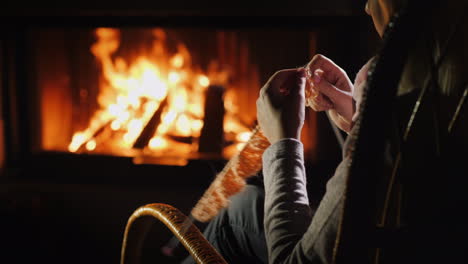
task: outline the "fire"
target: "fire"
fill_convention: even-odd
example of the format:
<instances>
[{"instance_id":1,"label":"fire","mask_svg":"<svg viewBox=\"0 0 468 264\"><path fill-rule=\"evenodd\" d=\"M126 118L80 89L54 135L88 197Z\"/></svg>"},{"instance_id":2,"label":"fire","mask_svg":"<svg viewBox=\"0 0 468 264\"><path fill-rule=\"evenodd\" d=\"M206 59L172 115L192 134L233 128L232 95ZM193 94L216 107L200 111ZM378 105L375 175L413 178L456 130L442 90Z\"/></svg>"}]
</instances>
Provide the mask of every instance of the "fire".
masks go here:
<instances>
[{"instance_id":1,"label":"fire","mask_svg":"<svg viewBox=\"0 0 468 264\"><path fill-rule=\"evenodd\" d=\"M184 58L183 58L182 54L177 54L173 57L172 58L170 62L173 67L177 68L181 68L183 66L184 62Z\"/></svg>"},{"instance_id":2,"label":"fire","mask_svg":"<svg viewBox=\"0 0 468 264\"><path fill-rule=\"evenodd\" d=\"M203 75L199 77L198 80L199 84L203 87L208 87L210 83L210 81L208 77Z\"/></svg>"},{"instance_id":3,"label":"fire","mask_svg":"<svg viewBox=\"0 0 468 264\"><path fill-rule=\"evenodd\" d=\"M93 151L96 147L96 143L95 140L90 140L86 145L86 149L89 151Z\"/></svg>"},{"instance_id":4,"label":"fire","mask_svg":"<svg viewBox=\"0 0 468 264\"><path fill-rule=\"evenodd\" d=\"M158 149L162 148L167 147L167 142L164 138L158 137L154 137L149 141L149 145L150 149Z\"/></svg>"},{"instance_id":5,"label":"fire","mask_svg":"<svg viewBox=\"0 0 468 264\"><path fill-rule=\"evenodd\" d=\"M193 144L191 138L199 137L203 126L204 106L204 95L207 89L214 80L226 80L225 73L219 72L214 78L212 71L208 74L191 65L192 61L187 47L183 43L176 44L176 51L171 54L166 46L166 34L161 28L153 31L154 40L150 51L146 54L141 54L132 60L117 55L120 45L120 37L121 33L118 29L106 28L98 28L95 32L97 40L90 49L102 67L100 87L100 92L97 99L100 107L93 115L87 128L74 134L68 148L69 152L94 151L109 151L108 146L112 146L111 153L119 155L123 154L115 149L130 150L134 149L145 131L153 126L153 135L144 144L144 149L156 152L175 149L182 142L174 142L175 138L187 138L182 144ZM242 144L246 142L249 135L244 133L237 134L249 129L234 118L235 103L228 98L226 102L226 108L225 133L237 133L236 144ZM155 124L153 119L159 117ZM223 85L226 83L215 83Z\"/></svg>"}]
</instances>

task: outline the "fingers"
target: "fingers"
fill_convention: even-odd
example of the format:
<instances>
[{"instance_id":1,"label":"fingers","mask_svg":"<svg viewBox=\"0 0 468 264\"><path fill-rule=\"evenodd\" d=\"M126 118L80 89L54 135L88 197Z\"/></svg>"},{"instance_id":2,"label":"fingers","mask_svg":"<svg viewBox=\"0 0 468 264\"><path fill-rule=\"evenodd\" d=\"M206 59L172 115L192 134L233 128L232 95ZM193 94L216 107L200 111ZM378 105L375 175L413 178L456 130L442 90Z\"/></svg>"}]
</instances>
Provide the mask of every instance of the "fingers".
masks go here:
<instances>
[{"instance_id":1,"label":"fingers","mask_svg":"<svg viewBox=\"0 0 468 264\"><path fill-rule=\"evenodd\" d=\"M295 69L295 73L291 75L285 83L282 88L286 90L288 90L288 94L290 94L294 95L295 94L304 97L306 81L305 72L303 68L299 68L301 69Z\"/></svg>"},{"instance_id":2,"label":"fingers","mask_svg":"<svg viewBox=\"0 0 468 264\"><path fill-rule=\"evenodd\" d=\"M347 75L346 72L337 65L331 60L323 55L317 54L312 59L307 66L311 74L315 75L316 70L320 69L327 74L322 77L327 79L328 82L335 85L341 89L347 91L351 91L352 84Z\"/></svg>"},{"instance_id":3,"label":"fingers","mask_svg":"<svg viewBox=\"0 0 468 264\"><path fill-rule=\"evenodd\" d=\"M333 108L334 107L332 102L327 98L322 95L323 94L318 94L318 96L314 98L307 98L307 106L311 107L314 111L320 112L321 111L325 111Z\"/></svg>"},{"instance_id":4,"label":"fingers","mask_svg":"<svg viewBox=\"0 0 468 264\"><path fill-rule=\"evenodd\" d=\"M303 124L305 107L304 102L305 85L306 81L304 74L304 70L292 69L276 72L263 87L260 92L260 96L257 100L257 117L259 124L268 140L272 143L282 138L299 138Z\"/></svg>"},{"instance_id":5,"label":"fingers","mask_svg":"<svg viewBox=\"0 0 468 264\"><path fill-rule=\"evenodd\" d=\"M263 93L268 92L273 94L274 95L278 95L280 92L280 88L286 81L289 78L296 73L297 73L297 69L286 69L275 72L270 78L260 91L260 93Z\"/></svg>"},{"instance_id":6,"label":"fingers","mask_svg":"<svg viewBox=\"0 0 468 264\"><path fill-rule=\"evenodd\" d=\"M317 112L322 111L328 110L332 108L333 108L333 103L325 96L321 93L314 83L318 83L321 81L319 76L316 76L316 78L313 78L313 76L308 76L309 80L307 83L307 91L306 95L307 105ZM316 70L319 71L321 70Z\"/></svg>"},{"instance_id":7,"label":"fingers","mask_svg":"<svg viewBox=\"0 0 468 264\"><path fill-rule=\"evenodd\" d=\"M352 96L354 88L345 71L336 65L334 62L322 55L315 55L306 67L308 75L308 81L311 85L311 91L308 97L308 103L314 110L319 111L328 110L332 113L333 121L342 129L349 132L350 122L354 110ZM309 96L314 94L317 96ZM330 104L326 105L328 101Z\"/></svg>"},{"instance_id":8,"label":"fingers","mask_svg":"<svg viewBox=\"0 0 468 264\"><path fill-rule=\"evenodd\" d=\"M299 94L300 96L304 97L305 78L304 69L284 69L286 70L281 70L272 75L270 78L260 91L260 97L268 97L274 105L279 105L284 98L292 93L295 95Z\"/></svg>"},{"instance_id":9,"label":"fingers","mask_svg":"<svg viewBox=\"0 0 468 264\"><path fill-rule=\"evenodd\" d=\"M340 100L341 98L345 96L344 92L340 90L330 83L326 81L322 81L319 83L315 84L315 86L318 90L321 94L322 93L329 98L332 103L336 103L335 102Z\"/></svg>"},{"instance_id":10,"label":"fingers","mask_svg":"<svg viewBox=\"0 0 468 264\"><path fill-rule=\"evenodd\" d=\"M325 80L323 80L318 83L314 85L319 91L323 95L330 100L333 105L333 109L336 110L339 115L349 122L351 119L354 111L351 92L342 91L336 87Z\"/></svg>"}]
</instances>

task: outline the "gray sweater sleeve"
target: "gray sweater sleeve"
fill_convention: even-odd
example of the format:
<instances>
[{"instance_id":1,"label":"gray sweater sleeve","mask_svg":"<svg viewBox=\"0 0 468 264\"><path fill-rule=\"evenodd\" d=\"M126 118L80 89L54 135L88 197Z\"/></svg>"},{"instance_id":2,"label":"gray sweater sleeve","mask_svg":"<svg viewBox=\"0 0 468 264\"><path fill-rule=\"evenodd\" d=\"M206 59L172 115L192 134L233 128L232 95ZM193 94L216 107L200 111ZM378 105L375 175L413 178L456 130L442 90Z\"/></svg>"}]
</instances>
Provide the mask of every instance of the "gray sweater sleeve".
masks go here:
<instances>
[{"instance_id":1,"label":"gray sweater sleeve","mask_svg":"<svg viewBox=\"0 0 468 264\"><path fill-rule=\"evenodd\" d=\"M331 259L343 203L343 196L345 188L345 167L347 160L344 160L327 184L327 190L313 218L311 214L306 188L306 180L303 159L303 147L301 142L293 139L283 139L270 146L263 155L263 169L265 189L265 210L264 225L270 263L331 263Z\"/></svg>"}]
</instances>

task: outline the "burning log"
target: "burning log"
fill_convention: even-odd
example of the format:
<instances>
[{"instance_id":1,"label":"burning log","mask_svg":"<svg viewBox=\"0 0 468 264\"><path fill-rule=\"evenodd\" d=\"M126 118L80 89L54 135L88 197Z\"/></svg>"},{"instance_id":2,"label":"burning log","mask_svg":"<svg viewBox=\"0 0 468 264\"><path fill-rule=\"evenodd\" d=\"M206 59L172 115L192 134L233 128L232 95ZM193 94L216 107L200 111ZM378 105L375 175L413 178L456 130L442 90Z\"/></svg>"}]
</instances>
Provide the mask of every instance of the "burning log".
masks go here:
<instances>
[{"instance_id":1,"label":"burning log","mask_svg":"<svg viewBox=\"0 0 468 264\"><path fill-rule=\"evenodd\" d=\"M106 127L107 127L112 123L113 119L111 119L99 125L100 126L93 130L95 131L89 130L85 133L79 134L80 135L75 135L71 142L69 146L69 150L73 152L78 152L82 151L85 146L105 131Z\"/></svg>"},{"instance_id":2,"label":"burning log","mask_svg":"<svg viewBox=\"0 0 468 264\"><path fill-rule=\"evenodd\" d=\"M168 134L170 135L167 135L167 137L175 141L182 143L188 144L192 144L194 140L192 136L186 136L188 137L173 135Z\"/></svg>"},{"instance_id":3,"label":"burning log","mask_svg":"<svg viewBox=\"0 0 468 264\"><path fill-rule=\"evenodd\" d=\"M142 149L147 146L149 142L153 136L157 128L161 121L161 117L162 113L168 102L167 96L160 104L159 107L154 113L136 140L133 146L133 148Z\"/></svg>"},{"instance_id":4,"label":"burning log","mask_svg":"<svg viewBox=\"0 0 468 264\"><path fill-rule=\"evenodd\" d=\"M225 90L223 86L215 85L210 85L207 90L205 102L203 127L201 131L201 135L199 141L199 152L204 153L214 153L219 154L222 152L224 139L224 134L223 123L225 110L224 107L223 96Z\"/></svg>"},{"instance_id":5,"label":"burning log","mask_svg":"<svg viewBox=\"0 0 468 264\"><path fill-rule=\"evenodd\" d=\"M109 120L108 122L103 123L101 127L95 131L90 138L81 145L80 148L81 149L82 147L87 145L87 143L96 138L102 133L103 133L106 128L111 124L113 120Z\"/></svg>"}]
</instances>

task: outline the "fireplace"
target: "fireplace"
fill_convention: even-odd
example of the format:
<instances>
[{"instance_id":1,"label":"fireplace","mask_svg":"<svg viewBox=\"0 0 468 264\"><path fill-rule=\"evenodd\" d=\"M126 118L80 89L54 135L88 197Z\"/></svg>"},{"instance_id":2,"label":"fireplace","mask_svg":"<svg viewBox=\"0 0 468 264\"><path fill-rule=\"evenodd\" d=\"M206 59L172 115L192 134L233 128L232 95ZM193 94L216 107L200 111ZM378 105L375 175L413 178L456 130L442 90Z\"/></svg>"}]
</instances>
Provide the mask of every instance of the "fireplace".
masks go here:
<instances>
[{"instance_id":1,"label":"fireplace","mask_svg":"<svg viewBox=\"0 0 468 264\"><path fill-rule=\"evenodd\" d=\"M20 133L10 132L13 141L10 146L15 153L15 143L30 154L59 153L70 155L97 155L127 157L137 164L145 163L175 165L186 165L189 159L230 159L249 138L250 131L255 125L255 101L262 83L277 69L304 65L316 51L317 32L307 29L297 29L293 32L273 28L225 29L196 27L149 27L145 26L119 27L85 27L41 26L26 28L22 33L23 43L15 43L11 48L15 50L14 64L13 79L7 79L14 86L7 90L8 96L13 100L6 102L8 118ZM306 151L311 152L316 148L316 123L313 116L307 125ZM289 50L290 55L278 54L277 50Z\"/></svg>"},{"instance_id":2,"label":"fireplace","mask_svg":"<svg viewBox=\"0 0 468 264\"><path fill-rule=\"evenodd\" d=\"M37 95L36 112L40 121L40 133L38 151L50 151L91 155L95 154L130 157L137 163L150 162L186 165L187 159L212 158L228 159L248 140L250 129L254 126L255 114L255 99L260 83L257 67L250 57L247 42L236 32L220 31L192 28L105 28L101 27L93 29L36 29L28 34L35 77L30 86Z\"/></svg>"}]
</instances>

